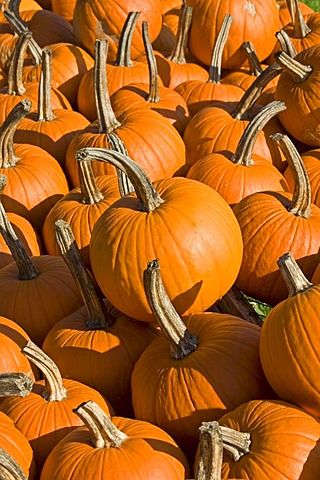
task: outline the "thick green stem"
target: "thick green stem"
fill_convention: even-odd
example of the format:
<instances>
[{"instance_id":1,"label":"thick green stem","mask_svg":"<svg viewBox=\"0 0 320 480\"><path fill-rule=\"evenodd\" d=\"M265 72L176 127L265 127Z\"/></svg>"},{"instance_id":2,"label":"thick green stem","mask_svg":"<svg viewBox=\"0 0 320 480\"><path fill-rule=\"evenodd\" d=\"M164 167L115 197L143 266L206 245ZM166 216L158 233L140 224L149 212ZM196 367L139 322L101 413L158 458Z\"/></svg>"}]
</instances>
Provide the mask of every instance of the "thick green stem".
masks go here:
<instances>
[{"instance_id":1,"label":"thick green stem","mask_svg":"<svg viewBox=\"0 0 320 480\"><path fill-rule=\"evenodd\" d=\"M171 354L174 359L183 359L197 349L198 343L198 338L196 334L191 334L176 311L167 294L164 288L160 274L160 268L158 259L149 262L143 278L146 296L150 307L163 333L167 339L171 347Z\"/></svg>"},{"instance_id":2,"label":"thick green stem","mask_svg":"<svg viewBox=\"0 0 320 480\"><path fill-rule=\"evenodd\" d=\"M225 45L228 38L230 29L233 19L230 14L226 14L223 21L214 45L212 56L209 69L209 80L207 81L214 83L219 84L221 77L221 66L222 56Z\"/></svg>"},{"instance_id":3,"label":"thick green stem","mask_svg":"<svg viewBox=\"0 0 320 480\"><path fill-rule=\"evenodd\" d=\"M273 101L261 109L249 123L243 133L240 139L235 153L232 158L232 160L235 164L247 166L251 165L254 163L252 159L252 154L255 143L259 134L269 121L272 118L280 112L286 109L285 102Z\"/></svg>"},{"instance_id":4,"label":"thick green stem","mask_svg":"<svg viewBox=\"0 0 320 480\"><path fill-rule=\"evenodd\" d=\"M76 153L76 159L78 160L88 158L106 163L110 163L121 170L125 172L134 187L136 195L140 202L142 211L151 212L157 208L163 201L158 193L153 186L151 181L143 169L135 162L127 156L113 150L109 150L102 148L96 148L89 147L80 149Z\"/></svg>"},{"instance_id":5,"label":"thick green stem","mask_svg":"<svg viewBox=\"0 0 320 480\"><path fill-rule=\"evenodd\" d=\"M55 233L57 242L62 256L70 271L81 294L88 313L87 328L90 330L107 330L114 322L114 318L108 312L102 299L98 294L97 290L90 276L87 271L82 259L80 251L77 245L70 225L62 219L55 222Z\"/></svg>"},{"instance_id":6,"label":"thick green stem","mask_svg":"<svg viewBox=\"0 0 320 480\"><path fill-rule=\"evenodd\" d=\"M299 293L304 292L314 286L309 282L305 276L297 263L292 256L289 251L280 257L277 263L288 289L288 296L293 296Z\"/></svg>"},{"instance_id":7,"label":"thick green stem","mask_svg":"<svg viewBox=\"0 0 320 480\"><path fill-rule=\"evenodd\" d=\"M139 16L141 12L130 12L127 17L122 30L121 33L118 46L117 55L114 65L124 67L130 67L134 65L131 59L131 46L133 33Z\"/></svg>"},{"instance_id":8,"label":"thick green stem","mask_svg":"<svg viewBox=\"0 0 320 480\"><path fill-rule=\"evenodd\" d=\"M61 375L58 368L51 358L46 355L40 348L31 341L30 340L22 350L22 352L33 364L37 366L42 373L45 381L45 389L42 395L47 402L55 401L60 401L67 397L66 392Z\"/></svg>"},{"instance_id":9,"label":"thick green stem","mask_svg":"<svg viewBox=\"0 0 320 480\"><path fill-rule=\"evenodd\" d=\"M128 439L127 435L122 432L113 424L111 420L101 408L93 401L89 401L82 404L76 409L73 411L78 415L89 430L92 436L92 442L95 448L118 448Z\"/></svg>"},{"instance_id":10,"label":"thick green stem","mask_svg":"<svg viewBox=\"0 0 320 480\"><path fill-rule=\"evenodd\" d=\"M309 178L301 156L292 142L287 135L278 133L271 136L272 140L278 143L285 156L294 178L294 191L289 212L299 217L308 218L311 213L311 188Z\"/></svg>"},{"instance_id":11,"label":"thick green stem","mask_svg":"<svg viewBox=\"0 0 320 480\"><path fill-rule=\"evenodd\" d=\"M191 23L192 17L192 13L193 9L185 3L181 7L181 12L179 20L178 30L175 45L168 59L169 60L178 64L186 64L185 52L187 44L188 38L188 34Z\"/></svg>"}]
</instances>

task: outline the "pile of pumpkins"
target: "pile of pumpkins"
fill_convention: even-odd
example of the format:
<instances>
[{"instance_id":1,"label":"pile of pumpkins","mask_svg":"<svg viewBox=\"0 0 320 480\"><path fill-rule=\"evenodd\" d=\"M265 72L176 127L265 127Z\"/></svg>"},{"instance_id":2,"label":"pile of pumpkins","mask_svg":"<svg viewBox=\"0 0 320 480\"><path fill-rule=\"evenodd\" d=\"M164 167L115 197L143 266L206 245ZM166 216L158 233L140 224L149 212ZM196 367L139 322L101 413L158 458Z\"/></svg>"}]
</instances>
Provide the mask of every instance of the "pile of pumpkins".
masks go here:
<instances>
[{"instance_id":1,"label":"pile of pumpkins","mask_svg":"<svg viewBox=\"0 0 320 480\"><path fill-rule=\"evenodd\" d=\"M106 480L264 480L320 480L320 345L318 337L320 310L320 14L298 0L116 0L2 0L0 18L0 477L12 480ZM236 288L245 303L247 295L270 306L270 312L262 323L218 303Z\"/></svg>"}]
</instances>

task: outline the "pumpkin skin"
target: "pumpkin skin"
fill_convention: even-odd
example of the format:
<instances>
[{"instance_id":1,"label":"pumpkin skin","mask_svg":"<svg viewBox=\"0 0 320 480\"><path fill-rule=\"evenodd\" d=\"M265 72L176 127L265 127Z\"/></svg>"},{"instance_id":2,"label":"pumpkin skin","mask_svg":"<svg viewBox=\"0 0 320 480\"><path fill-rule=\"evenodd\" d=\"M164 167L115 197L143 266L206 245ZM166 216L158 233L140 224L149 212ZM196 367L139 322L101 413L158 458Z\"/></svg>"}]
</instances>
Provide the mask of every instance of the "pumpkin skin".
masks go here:
<instances>
[{"instance_id":1,"label":"pumpkin skin","mask_svg":"<svg viewBox=\"0 0 320 480\"><path fill-rule=\"evenodd\" d=\"M219 420L219 424L243 432L249 432L251 436L250 452L242 456L238 461L234 461L229 455L225 456L222 468L222 478L234 477L238 478L266 480L270 478L278 479L285 478L292 480L316 480L319 476L319 447L320 425L318 420L295 406L279 401L257 400L246 403L240 406L233 411L225 415Z\"/></svg>"},{"instance_id":2,"label":"pumpkin skin","mask_svg":"<svg viewBox=\"0 0 320 480\"><path fill-rule=\"evenodd\" d=\"M40 480L56 480L60 479L69 480L79 480L92 475L93 470L95 480L104 480L108 478L115 480L121 480L126 477L132 480L181 480L185 478L189 478L190 470L185 456L181 450L168 434L159 428L146 422L120 417L112 417L112 421L116 427L129 437L119 448L93 448L90 431L84 427L77 428L61 441L48 457L40 476Z\"/></svg>"},{"instance_id":3,"label":"pumpkin skin","mask_svg":"<svg viewBox=\"0 0 320 480\"><path fill-rule=\"evenodd\" d=\"M198 336L199 342L195 351L181 359L173 359L170 353L170 345L165 337L161 336L154 340L141 356L136 364L132 374L132 398L135 417L158 425L170 434L184 450L189 459L193 459L198 443L198 428L203 421L217 420L227 412L250 399L269 397L272 392L262 372L259 357L259 344L260 328L232 315L207 312L181 317L190 333Z\"/></svg>"},{"instance_id":4,"label":"pumpkin skin","mask_svg":"<svg viewBox=\"0 0 320 480\"><path fill-rule=\"evenodd\" d=\"M222 58L222 68L233 69L246 64L247 58L240 46L245 41L250 41L255 47L259 60L262 61L268 57L271 52L276 41L275 33L279 30L279 16L277 4L274 0L257 0L253 3L242 0L232 2L228 2L212 0L197 0L193 8L193 14L189 40L189 47L190 51L198 60L206 65L210 64L212 48L217 34L217 26L221 25L225 14L229 13L235 20L230 29L230 39L226 44Z\"/></svg>"},{"instance_id":5,"label":"pumpkin skin","mask_svg":"<svg viewBox=\"0 0 320 480\"><path fill-rule=\"evenodd\" d=\"M28 479L32 480L36 479L35 472L35 466L33 457L33 451L27 439L26 438L15 425L13 421L7 415L0 411L0 441L1 449L5 450L18 464Z\"/></svg>"},{"instance_id":6,"label":"pumpkin skin","mask_svg":"<svg viewBox=\"0 0 320 480\"><path fill-rule=\"evenodd\" d=\"M320 384L317 373L320 360L318 353L319 347L317 336L312 334L317 327L319 315L317 311L319 303L320 285L310 285L303 291L292 294L273 308L266 318L262 328L260 342L260 356L263 369L270 384L281 399L290 402L303 408L316 416L320 416ZM281 364L281 369L276 367Z\"/></svg>"},{"instance_id":7,"label":"pumpkin skin","mask_svg":"<svg viewBox=\"0 0 320 480\"><path fill-rule=\"evenodd\" d=\"M150 0L146 3L139 0L126 0L126 2L115 0L110 1L106 3L99 0L78 0L74 9L73 27L75 36L79 44L82 45L93 57L94 51L94 45L96 38L104 38L109 37L110 42L108 63L115 62L117 47L117 37L119 38L123 25L127 16L130 11L141 11L132 40L132 58L136 59L144 50L141 31L141 24L143 20L147 20L150 25L150 38L151 42L157 38L162 26L162 15L163 11L162 7L161 0ZM85 30L86 34L82 35Z\"/></svg>"},{"instance_id":8,"label":"pumpkin skin","mask_svg":"<svg viewBox=\"0 0 320 480\"><path fill-rule=\"evenodd\" d=\"M47 457L56 444L75 428L83 424L82 420L72 411L82 402L91 397L108 415L115 413L109 403L95 390L79 382L69 379L63 379L63 385L66 390L67 396L61 400L53 401L48 401L42 396L45 389L43 379L35 382L33 389L28 396L23 398L15 397L8 397L1 403L0 407L1 411L10 417L18 428L28 440L34 452L35 462L38 476Z\"/></svg>"},{"instance_id":9,"label":"pumpkin skin","mask_svg":"<svg viewBox=\"0 0 320 480\"><path fill-rule=\"evenodd\" d=\"M169 296L179 314L205 310L226 293L235 281L242 256L242 242L239 227L228 204L213 189L196 181L179 177L154 182L154 187L164 202L153 211L148 213L142 211L138 199L131 195L118 200L97 221L92 232L90 247L90 256L93 273L102 291L114 306L127 315L138 320L153 321L153 317L145 295L142 278L145 267L150 258L159 258L163 268L164 276L163 281Z\"/></svg>"}]
</instances>

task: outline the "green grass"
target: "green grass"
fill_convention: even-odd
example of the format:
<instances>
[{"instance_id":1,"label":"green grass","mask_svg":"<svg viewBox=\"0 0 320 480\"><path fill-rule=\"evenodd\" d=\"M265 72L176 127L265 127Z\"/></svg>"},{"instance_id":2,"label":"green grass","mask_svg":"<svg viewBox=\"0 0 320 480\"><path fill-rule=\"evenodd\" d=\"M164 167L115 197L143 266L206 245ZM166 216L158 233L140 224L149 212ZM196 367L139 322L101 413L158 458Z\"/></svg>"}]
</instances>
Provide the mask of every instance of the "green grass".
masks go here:
<instances>
[{"instance_id":1,"label":"green grass","mask_svg":"<svg viewBox=\"0 0 320 480\"><path fill-rule=\"evenodd\" d=\"M301 0L301 1L309 6L314 10L316 11L320 11L320 0Z\"/></svg>"}]
</instances>

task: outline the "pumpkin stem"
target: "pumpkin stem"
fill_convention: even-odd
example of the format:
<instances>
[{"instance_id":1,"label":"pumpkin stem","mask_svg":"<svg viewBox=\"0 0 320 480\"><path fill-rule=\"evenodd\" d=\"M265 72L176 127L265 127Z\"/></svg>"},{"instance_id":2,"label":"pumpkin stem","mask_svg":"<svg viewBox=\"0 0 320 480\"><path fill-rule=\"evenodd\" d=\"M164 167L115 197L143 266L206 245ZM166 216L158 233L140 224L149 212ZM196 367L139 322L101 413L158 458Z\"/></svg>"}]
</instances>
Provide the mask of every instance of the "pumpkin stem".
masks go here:
<instances>
[{"instance_id":1,"label":"pumpkin stem","mask_svg":"<svg viewBox=\"0 0 320 480\"><path fill-rule=\"evenodd\" d=\"M239 431L227 427L221 426L220 427L222 435L223 446L227 453L232 456L235 461L237 461L244 455L250 451L249 449L251 442L251 438L250 433L239 432Z\"/></svg>"},{"instance_id":2,"label":"pumpkin stem","mask_svg":"<svg viewBox=\"0 0 320 480\"><path fill-rule=\"evenodd\" d=\"M247 41L242 44L242 48L244 49L248 59L250 70L251 75L256 76L260 75L263 71L262 67L253 45L251 42Z\"/></svg>"},{"instance_id":3,"label":"pumpkin stem","mask_svg":"<svg viewBox=\"0 0 320 480\"><path fill-rule=\"evenodd\" d=\"M155 259L149 263L143 277L144 287L149 305L163 333L169 342L171 347L171 354L174 359L183 359L197 349L198 343L198 338L196 334L191 334L176 311L167 294L164 288L160 274L159 260Z\"/></svg>"},{"instance_id":4,"label":"pumpkin stem","mask_svg":"<svg viewBox=\"0 0 320 480\"><path fill-rule=\"evenodd\" d=\"M38 121L51 121L56 118L53 112L51 104L51 98L52 76L52 51L48 48L44 48L42 54L42 65L39 84L38 109Z\"/></svg>"},{"instance_id":5,"label":"pumpkin stem","mask_svg":"<svg viewBox=\"0 0 320 480\"><path fill-rule=\"evenodd\" d=\"M33 387L34 382L29 376L24 373L19 373L14 372L10 373L4 373L0 374L0 397L14 396L25 397L30 393Z\"/></svg>"},{"instance_id":6,"label":"pumpkin stem","mask_svg":"<svg viewBox=\"0 0 320 480\"><path fill-rule=\"evenodd\" d=\"M106 68L108 47L109 44L108 39L104 39L100 38L95 41L95 52L94 75L94 83L95 101L97 112L99 127L99 132L108 134L120 126L120 122L116 118L110 102L110 97L108 92Z\"/></svg>"},{"instance_id":7,"label":"pumpkin stem","mask_svg":"<svg viewBox=\"0 0 320 480\"><path fill-rule=\"evenodd\" d=\"M14 167L19 159L15 155L14 151L14 147L13 138L17 128L22 118L29 114L31 109L31 101L25 98L15 106L13 108L2 125L0 129L0 168L7 168Z\"/></svg>"},{"instance_id":8,"label":"pumpkin stem","mask_svg":"<svg viewBox=\"0 0 320 480\"><path fill-rule=\"evenodd\" d=\"M60 401L67 397L65 388L63 384L62 378L59 370L57 366L50 357L45 354L44 351L31 341L29 341L22 350L22 353L35 365L39 368L43 375L45 382L45 388L42 394L45 400L49 402L54 401Z\"/></svg>"},{"instance_id":9,"label":"pumpkin stem","mask_svg":"<svg viewBox=\"0 0 320 480\"><path fill-rule=\"evenodd\" d=\"M39 275L38 271L27 254L25 249L16 234L7 216L4 208L2 202L0 202L0 231L10 251L17 266L19 273L19 280L30 280L34 278ZM0 194L5 186L7 182L6 176L2 174L0 177Z\"/></svg>"},{"instance_id":10,"label":"pumpkin stem","mask_svg":"<svg viewBox=\"0 0 320 480\"><path fill-rule=\"evenodd\" d=\"M263 325L263 320L256 312L250 303L245 297L240 290L233 285L230 290L208 310L213 311L219 313L227 313L241 318L260 327Z\"/></svg>"},{"instance_id":11,"label":"pumpkin stem","mask_svg":"<svg viewBox=\"0 0 320 480\"><path fill-rule=\"evenodd\" d=\"M189 28L190 28L192 17L192 13L193 9L185 3L181 7L181 11L180 15L178 28L175 45L171 53L167 59L178 64L186 64L185 52L187 44Z\"/></svg>"},{"instance_id":12,"label":"pumpkin stem","mask_svg":"<svg viewBox=\"0 0 320 480\"><path fill-rule=\"evenodd\" d=\"M225 16L214 45L213 49L212 56L209 68L209 78L208 82L220 84L221 74L221 63L223 51L224 48L229 35L230 28L233 21L231 14L226 14Z\"/></svg>"},{"instance_id":13,"label":"pumpkin stem","mask_svg":"<svg viewBox=\"0 0 320 480\"><path fill-rule=\"evenodd\" d=\"M144 170L135 162L129 157L117 151L100 148L87 147L81 149L76 152L76 159L78 160L89 157L94 160L100 161L111 164L125 172L125 173L129 178L134 187L136 195L140 202L142 211L151 212L157 208L163 201L158 193L153 186L151 181Z\"/></svg>"},{"instance_id":14,"label":"pumpkin stem","mask_svg":"<svg viewBox=\"0 0 320 480\"><path fill-rule=\"evenodd\" d=\"M272 118L280 112L286 109L285 103L280 101L273 101L261 109L248 124L243 133L240 139L235 153L232 157L232 160L235 164L247 166L254 164L252 157L253 148L258 135L268 122Z\"/></svg>"},{"instance_id":15,"label":"pumpkin stem","mask_svg":"<svg viewBox=\"0 0 320 480\"><path fill-rule=\"evenodd\" d=\"M294 81L297 83L303 82L309 77L313 70L312 66L303 64L295 59L290 57L291 56L282 51L277 51L274 56L277 62L283 69L285 71L290 74Z\"/></svg>"},{"instance_id":16,"label":"pumpkin stem","mask_svg":"<svg viewBox=\"0 0 320 480\"><path fill-rule=\"evenodd\" d=\"M62 256L70 271L81 294L88 313L88 319L86 323L88 330L106 330L111 327L114 322L114 318L109 314L102 299L98 293L96 288L90 276L87 271L82 258L71 228L68 223L61 219L55 222L55 233L57 242Z\"/></svg>"},{"instance_id":17,"label":"pumpkin stem","mask_svg":"<svg viewBox=\"0 0 320 480\"><path fill-rule=\"evenodd\" d=\"M22 0L10 0L7 8L3 12L3 13L14 32L18 35L29 33L30 35L30 41L28 47L34 60L37 65L41 63L42 49L34 39L31 32L28 27L26 23L20 18L19 7Z\"/></svg>"},{"instance_id":18,"label":"pumpkin stem","mask_svg":"<svg viewBox=\"0 0 320 480\"><path fill-rule=\"evenodd\" d=\"M115 66L130 67L134 65L131 59L131 54L130 52L131 48L132 38L134 31L140 12L133 12L133 11L128 14L120 35L116 59L114 63Z\"/></svg>"},{"instance_id":19,"label":"pumpkin stem","mask_svg":"<svg viewBox=\"0 0 320 480\"><path fill-rule=\"evenodd\" d=\"M24 56L29 43L32 36L31 32L22 32L19 36L10 60L9 68L8 73L8 82L7 93L10 95L23 95L26 89L23 84L22 78L22 74L24 62Z\"/></svg>"},{"instance_id":20,"label":"pumpkin stem","mask_svg":"<svg viewBox=\"0 0 320 480\"><path fill-rule=\"evenodd\" d=\"M96 182L94 173L92 168L92 164L90 159L83 159L81 158L78 162L79 175L80 185L81 192L83 197L82 199L82 203L90 205L99 203L104 197Z\"/></svg>"},{"instance_id":21,"label":"pumpkin stem","mask_svg":"<svg viewBox=\"0 0 320 480\"><path fill-rule=\"evenodd\" d=\"M145 20L142 23L142 30L143 38L147 59L149 71L149 92L148 96L147 101L151 103L157 103L160 101L159 88L159 82L157 64L156 60L150 40L148 30L148 24Z\"/></svg>"},{"instance_id":22,"label":"pumpkin stem","mask_svg":"<svg viewBox=\"0 0 320 480\"><path fill-rule=\"evenodd\" d=\"M239 102L237 103L236 107L232 113L232 117L239 120L244 120L250 118L250 110L253 105L259 97L264 89L272 79L273 79L282 72L282 67L275 62L269 66L261 73L257 77L250 87L246 91Z\"/></svg>"},{"instance_id":23,"label":"pumpkin stem","mask_svg":"<svg viewBox=\"0 0 320 480\"><path fill-rule=\"evenodd\" d=\"M211 422L203 422L199 428L200 434L200 439L199 443L200 449L200 454L195 477L195 480L221 480L221 472L223 456L223 443L221 430L217 421Z\"/></svg>"},{"instance_id":24,"label":"pumpkin stem","mask_svg":"<svg viewBox=\"0 0 320 480\"><path fill-rule=\"evenodd\" d=\"M119 448L128 438L126 434L122 432L113 424L111 420L101 408L94 401L89 401L81 404L74 412L78 415L89 430L92 436L92 440L95 448Z\"/></svg>"},{"instance_id":25,"label":"pumpkin stem","mask_svg":"<svg viewBox=\"0 0 320 480\"><path fill-rule=\"evenodd\" d=\"M298 0L287 0L287 5L292 19L293 27L293 38L299 38L301 39L307 36L311 31L306 22L300 8Z\"/></svg>"},{"instance_id":26,"label":"pumpkin stem","mask_svg":"<svg viewBox=\"0 0 320 480\"><path fill-rule=\"evenodd\" d=\"M297 54L297 52L289 36L284 29L283 29L276 33L276 37L278 40L282 51L283 51L292 58L294 58Z\"/></svg>"},{"instance_id":27,"label":"pumpkin stem","mask_svg":"<svg viewBox=\"0 0 320 480\"><path fill-rule=\"evenodd\" d=\"M285 156L294 178L294 191L292 199L292 206L287 210L293 214L305 218L309 217L311 213L311 188L309 178L301 156L292 142L287 135L278 133L271 136L272 139L279 145Z\"/></svg>"},{"instance_id":28,"label":"pumpkin stem","mask_svg":"<svg viewBox=\"0 0 320 480\"><path fill-rule=\"evenodd\" d=\"M288 297L293 296L299 293L301 293L311 288L313 284L309 282L305 276L297 263L292 256L289 251L280 257L277 263L279 267L280 271L287 286L288 290Z\"/></svg>"},{"instance_id":29,"label":"pumpkin stem","mask_svg":"<svg viewBox=\"0 0 320 480\"><path fill-rule=\"evenodd\" d=\"M120 168L116 167L119 191L121 196L122 197L132 192L134 192L134 188L130 180L124 171ZM111 132L108 136L109 146L110 144L110 149L120 153L124 155L128 156L128 152L126 147L124 143L115 132Z\"/></svg>"},{"instance_id":30,"label":"pumpkin stem","mask_svg":"<svg viewBox=\"0 0 320 480\"><path fill-rule=\"evenodd\" d=\"M28 480L21 468L13 457L4 450L0 448L0 478L4 480Z\"/></svg>"}]
</instances>

